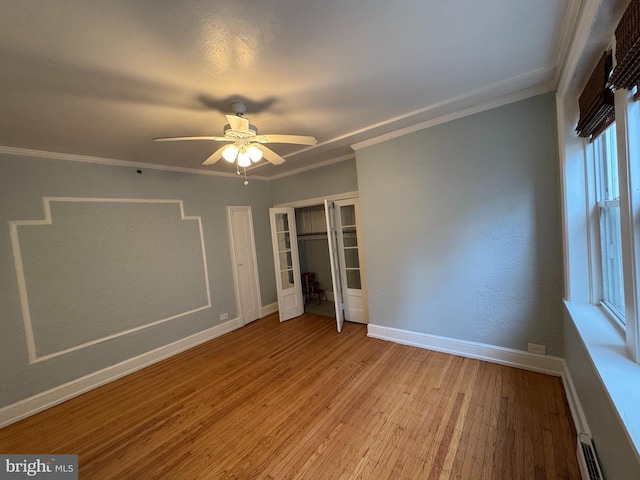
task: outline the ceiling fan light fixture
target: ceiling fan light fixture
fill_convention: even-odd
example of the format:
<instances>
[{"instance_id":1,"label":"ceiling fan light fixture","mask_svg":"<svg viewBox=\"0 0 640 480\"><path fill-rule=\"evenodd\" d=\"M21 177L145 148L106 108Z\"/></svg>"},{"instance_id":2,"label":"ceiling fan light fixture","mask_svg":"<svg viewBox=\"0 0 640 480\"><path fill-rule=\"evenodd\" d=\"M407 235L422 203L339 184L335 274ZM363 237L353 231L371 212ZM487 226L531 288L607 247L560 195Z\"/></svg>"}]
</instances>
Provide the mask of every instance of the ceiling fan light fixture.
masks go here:
<instances>
[{"instance_id":1,"label":"ceiling fan light fixture","mask_svg":"<svg viewBox=\"0 0 640 480\"><path fill-rule=\"evenodd\" d=\"M225 160L230 163L233 163L238 155L238 149L236 145L232 144L230 144L222 151L222 155Z\"/></svg>"},{"instance_id":2,"label":"ceiling fan light fixture","mask_svg":"<svg viewBox=\"0 0 640 480\"><path fill-rule=\"evenodd\" d=\"M256 146L255 145L251 145L247 150L247 154L248 154L252 162L256 163L256 162L260 161L263 155L262 151Z\"/></svg>"},{"instance_id":3,"label":"ceiling fan light fixture","mask_svg":"<svg viewBox=\"0 0 640 480\"><path fill-rule=\"evenodd\" d=\"M241 167L247 167L251 165L251 159L245 148L241 148L238 154L237 160L238 162L238 166Z\"/></svg>"}]
</instances>

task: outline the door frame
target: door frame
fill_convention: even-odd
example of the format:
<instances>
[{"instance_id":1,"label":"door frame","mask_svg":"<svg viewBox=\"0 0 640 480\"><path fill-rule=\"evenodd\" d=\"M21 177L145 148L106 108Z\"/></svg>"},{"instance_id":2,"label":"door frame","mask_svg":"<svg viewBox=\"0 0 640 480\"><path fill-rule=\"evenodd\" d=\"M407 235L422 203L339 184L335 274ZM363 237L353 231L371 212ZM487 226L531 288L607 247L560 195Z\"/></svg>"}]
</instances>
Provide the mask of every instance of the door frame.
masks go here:
<instances>
[{"instance_id":1,"label":"door frame","mask_svg":"<svg viewBox=\"0 0 640 480\"><path fill-rule=\"evenodd\" d=\"M352 191L339 194L336 194L319 197L291 202L284 203L273 205L274 208L283 207L288 207L299 208L320 205L324 205L324 200L337 201L351 199L355 198L359 198L359 191Z\"/></svg>"},{"instance_id":2,"label":"door frame","mask_svg":"<svg viewBox=\"0 0 640 480\"><path fill-rule=\"evenodd\" d=\"M252 266L255 273L252 287L256 294L258 306L258 314L259 318L263 317L263 310L260 291L259 272L257 262L256 248L251 206L227 206L226 208L229 240L236 302L237 315L242 325L246 324L241 300L239 276L237 268L237 256L234 239L233 231L232 212L237 211L247 212L249 223L250 245L250 250L252 258Z\"/></svg>"},{"instance_id":3,"label":"door frame","mask_svg":"<svg viewBox=\"0 0 640 480\"><path fill-rule=\"evenodd\" d=\"M360 261L362 289L366 292L366 274L364 268L364 262L365 254L363 249L362 234L362 226L360 222L359 199L359 191L352 191L339 194L330 195L274 205L274 207L282 207L299 208L320 205L324 205L326 200L332 201L336 203L356 199L356 213L358 226L357 233ZM367 318L367 324L369 323L368 314L368 300L365 295L365 314ZM337 301L334 297L333 302ZM342 293L346 294L346 290Z\"/></svg>"}]
</instances>

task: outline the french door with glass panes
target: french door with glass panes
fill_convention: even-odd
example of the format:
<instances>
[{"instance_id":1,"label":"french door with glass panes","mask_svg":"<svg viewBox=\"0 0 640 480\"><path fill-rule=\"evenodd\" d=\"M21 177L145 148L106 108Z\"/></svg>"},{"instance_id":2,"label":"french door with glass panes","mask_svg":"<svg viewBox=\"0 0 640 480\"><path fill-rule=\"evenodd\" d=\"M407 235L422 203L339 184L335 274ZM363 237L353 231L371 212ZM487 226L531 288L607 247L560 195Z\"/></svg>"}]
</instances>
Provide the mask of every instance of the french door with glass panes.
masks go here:
<instances>
[{"instance_id":1,"label":"french door with glass panes","mask_svg":"<svg viewBox=\"0 0 640 480\"><path fill-rule=\"evenodd\" d=\"M359 220L360 216L358 198L339 200L334 202L336 208L338 235L338 247L340 259L344 301L345 320L360 323L368 323L368 305L366 296L365 279L362 262L362 243Z\"/></svg>"},{"instance_id":2,"label":"french door with glass panes","mask_svg":"<svg viewBox=\"0 0 640 480\"><path fill-rule=\"evenodd\" d=\"M335 296L337 328L340 332L344 320L360 323L368 323L368 312L365 283L362 265L362 244L359 223L359 206L358 199L351 199L332 201L325 200L329 241L330 260L331 264L333 288Z\"/></svg>"},{"instance_id":3,"label":"french door with glass panes","mask_svg":"<svg viewBox=\"0 0 640 480\"><path fill-rule=\"evenodd\" d=\"M277 292L280 321L292 319L303 314L304 310L298 252L294 208L270 208L270 217Z\"/></svg>"}]
</instances>

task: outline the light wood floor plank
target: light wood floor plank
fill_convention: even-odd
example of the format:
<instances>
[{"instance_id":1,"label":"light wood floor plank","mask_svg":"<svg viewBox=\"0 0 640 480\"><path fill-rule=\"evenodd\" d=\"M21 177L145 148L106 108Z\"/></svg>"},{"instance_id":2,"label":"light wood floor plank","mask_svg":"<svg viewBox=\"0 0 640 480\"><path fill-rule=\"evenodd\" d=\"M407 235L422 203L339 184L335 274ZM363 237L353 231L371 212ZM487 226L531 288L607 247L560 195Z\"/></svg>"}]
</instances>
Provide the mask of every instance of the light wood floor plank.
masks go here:
<instances>
[{"instance_id":1,"label":"light wood floor plank","mask_svg":"<svg viewBox=\"0 0 640 480\"><path fill-rule=\"evenodd\" d=\"M575 432L559 378L368 338L364 325L346 323L339 335L331 318L308 314L281 324L275 314L0 430L0 451L4 453L79 453L80 477L95 479L341 479L496 479L579 478L575 452Z\"/></svg>"}]
</instances>

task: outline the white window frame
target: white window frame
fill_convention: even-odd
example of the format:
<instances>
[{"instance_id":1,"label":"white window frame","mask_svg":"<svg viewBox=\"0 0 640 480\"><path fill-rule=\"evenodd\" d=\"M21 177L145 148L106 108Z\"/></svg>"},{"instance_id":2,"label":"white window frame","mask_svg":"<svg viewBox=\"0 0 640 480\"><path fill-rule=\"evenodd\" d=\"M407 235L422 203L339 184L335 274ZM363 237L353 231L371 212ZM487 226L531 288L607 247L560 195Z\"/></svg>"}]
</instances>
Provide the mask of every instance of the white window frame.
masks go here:
<instances>
[{"instance_id":1,"label":"white window frame","mask_svg":"<svg viewBox=\"0 0 640 480\"><path fill-rule=\"evenodd\" d=\"M589 187L594 192L590 196L594 210L591 219L595 236L592 240L592 247L591 251L593 267L592 292L592 302L601 305L612 318L624 326L625 322L625 314L624 299L616 303L614 297L620 295L624 296L624 277L622 271L620 277L613 272L605 266L607 259L602 256L613 253L602 246L614 235L621 244L621 230L613 232L604 225L610 218L604 213L610 208L620 208L619 189L614 186L613 180L618 178L618 163L616 139L616 123L606 129L598 138L588 145L587 152L588 161L592 163L593 181L589 182ZM619 270L623 269L622 253L615 252L619 264ZM605 160L614 158L615 166L612 172L608 171L607 167L610 161ZM613 296L614 291L618 294Z\"/></svg>"},{"instance_id":2,"label":"white window frame","mask_svg":"<svg viewBox=\"0 0 640 480\"><path fill-rule=\"evenodd\" d=\"M618 171L620 194L621 231L625 306L625 320L626 324L625 335L627 349L631 357L636 363L640 363L640 304L640 180L640 102L633 100L634 92L626 90L616 90L615 95L616 127L618 158Z\"/></svg>"}]
</instances>

